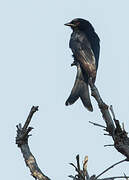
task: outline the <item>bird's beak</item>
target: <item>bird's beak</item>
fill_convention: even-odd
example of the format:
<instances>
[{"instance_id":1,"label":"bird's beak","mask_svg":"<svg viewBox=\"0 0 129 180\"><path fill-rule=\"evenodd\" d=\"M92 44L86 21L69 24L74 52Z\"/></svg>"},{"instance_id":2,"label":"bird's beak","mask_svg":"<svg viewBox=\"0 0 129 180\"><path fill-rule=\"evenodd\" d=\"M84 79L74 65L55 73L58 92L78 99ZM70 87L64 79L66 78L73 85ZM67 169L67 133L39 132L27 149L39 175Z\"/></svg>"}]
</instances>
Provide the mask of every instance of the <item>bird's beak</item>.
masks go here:
<instances>
[{"instance_id":1,"label":"bird's beak","mask_svg":"<svg viewBox=\"0 0 129 180\"><path fill-rule=\"evenodd\" d=\"M73 27L75 27L75 24L73 24L70 22L63 25Z\"/></svg>"}]
</instances>

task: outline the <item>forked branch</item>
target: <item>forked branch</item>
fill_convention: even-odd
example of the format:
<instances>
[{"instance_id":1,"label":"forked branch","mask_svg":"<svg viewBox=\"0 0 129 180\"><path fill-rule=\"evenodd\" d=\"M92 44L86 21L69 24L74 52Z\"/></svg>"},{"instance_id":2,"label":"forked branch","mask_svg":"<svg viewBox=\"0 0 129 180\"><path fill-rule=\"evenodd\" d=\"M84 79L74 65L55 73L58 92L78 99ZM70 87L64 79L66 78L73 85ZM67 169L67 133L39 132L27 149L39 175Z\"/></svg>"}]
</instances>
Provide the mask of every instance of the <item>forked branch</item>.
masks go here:
<instances>
[{"instance_id":1,"label":"forked branch","mask_svg":"<svg viewBox=\"0 0 129 180\"><path fill-rule=\"evenodd\" d=\"M27 119L22 129L22 125L20 124L16 126L17 128L17 132L16 143L21 150L22 153L26 164L29 168L32 176L36 179L41 180L51 180L46 176L44 175L38 166L38 165L35 158L31 152L28 144L29 132L33 129L32 127L28 127L32 118L33 114L37 111L38 111L38 106L33 106L31 109Z\"/></svg>"},{"instance_id":2,"label":"forked branch","mask_svg":"<svg viewBox=\"0 0 129 180\"><path fill-rule=\"evenodd\" d=\"M116 120L114 111L112 106L109 107L106 103L105 104L101 97L98 90L95 85L92 81L92 78L89 79L89 84L91 89L91 93L93 97L94 97L98 104L100 110L102 114L102 116L106 124L106 130L112 138L114 142L114 146L118 152L119 152L125 156L127 162L129 159L129 139L127 135L127 133L124 128L121 128L119 121L120 120ZM111 110L112 115L111 117L110 111ZM91 123L95 125L97 124L93 123ZM113 115L113 119L112 117Z\"/></svg>"}]
</instances>

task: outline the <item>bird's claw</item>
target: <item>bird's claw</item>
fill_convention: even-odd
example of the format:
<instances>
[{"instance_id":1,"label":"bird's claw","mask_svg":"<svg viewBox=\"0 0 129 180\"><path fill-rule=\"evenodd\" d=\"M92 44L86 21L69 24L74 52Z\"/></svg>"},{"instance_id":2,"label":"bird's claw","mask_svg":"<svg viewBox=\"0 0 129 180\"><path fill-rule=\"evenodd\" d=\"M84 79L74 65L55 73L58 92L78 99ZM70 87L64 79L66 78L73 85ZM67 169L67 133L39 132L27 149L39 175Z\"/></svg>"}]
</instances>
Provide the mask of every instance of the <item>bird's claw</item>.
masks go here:
<instances>
[{"instance_id":1,"label":"bird's claw","mask_svg":"<svg viewBox=\"0 0 129 180\"><path fill-rule=\"evenodd\" d=\"M77 66L78 63L75 59L71 65L72 66Z\"/></svg>"}]
</instances>

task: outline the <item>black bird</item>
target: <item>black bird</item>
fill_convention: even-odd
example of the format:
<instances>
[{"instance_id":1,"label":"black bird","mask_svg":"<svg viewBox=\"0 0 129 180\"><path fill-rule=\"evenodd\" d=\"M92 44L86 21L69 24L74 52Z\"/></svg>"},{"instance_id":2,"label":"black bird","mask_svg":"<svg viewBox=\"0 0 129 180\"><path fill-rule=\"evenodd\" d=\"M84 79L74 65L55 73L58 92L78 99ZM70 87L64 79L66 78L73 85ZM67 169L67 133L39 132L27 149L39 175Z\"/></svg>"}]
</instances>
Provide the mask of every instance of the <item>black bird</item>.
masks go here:
<instances>
[{"instance_id":1,"label":"black bird","mask_svg":"<svg viewBox=\"0 0 129 180\"><path fill-rule=\"evenodd\" d=\"M100 47L100 40L93 27L89 21L79 18L77 18L66 24L64 25L69 26L71 27L73 31L70 39L69 46L71 49L73 54L74 62L70 65L76 65L77 67L77 73L75 82L70 95L65 104L67 105L71 105L72 104L80 97L83 103L83 104L89 111L93 111L93 109L90 98L89 93L88 81L91 76L92 79L94 84L96 78L96 74L98 66Z\"/></svg>"}]
</instances>

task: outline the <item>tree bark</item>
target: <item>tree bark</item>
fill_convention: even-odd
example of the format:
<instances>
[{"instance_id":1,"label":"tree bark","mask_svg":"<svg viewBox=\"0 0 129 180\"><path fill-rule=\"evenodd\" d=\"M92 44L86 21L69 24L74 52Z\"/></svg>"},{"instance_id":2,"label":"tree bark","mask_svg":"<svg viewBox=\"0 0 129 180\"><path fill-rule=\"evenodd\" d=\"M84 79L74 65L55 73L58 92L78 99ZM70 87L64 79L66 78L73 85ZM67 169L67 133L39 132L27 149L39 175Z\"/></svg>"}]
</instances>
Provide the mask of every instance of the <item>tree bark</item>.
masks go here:
<instances>
[{"instance_id":1,"label":"tree bark","mask_svg":"<svg viewBox=\"0 0 129 180\"><path fill-rule=\"evenodd\" d=\"M36 179L41 180L49 180L51 179L46 176L46 174L45 176L42 172L38 166L38 165L35 158L31 152L28 144L29 132L33 129L32 127L28 127L33 115L37 110L38 112L38 106L33 106L30 111L29 115L23 127L23 129L21 125L22 124L17 125L17 130L16 143L21 150L24 159L26 164L29 168L32 176Z\"/></svg>"}]
</instances>

